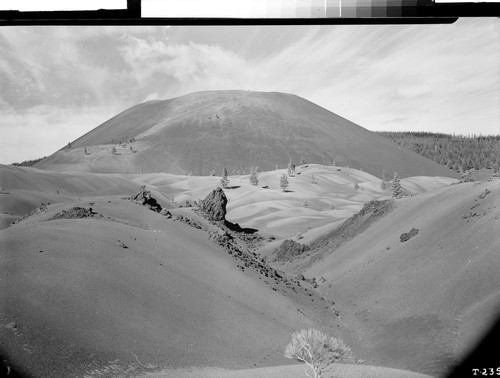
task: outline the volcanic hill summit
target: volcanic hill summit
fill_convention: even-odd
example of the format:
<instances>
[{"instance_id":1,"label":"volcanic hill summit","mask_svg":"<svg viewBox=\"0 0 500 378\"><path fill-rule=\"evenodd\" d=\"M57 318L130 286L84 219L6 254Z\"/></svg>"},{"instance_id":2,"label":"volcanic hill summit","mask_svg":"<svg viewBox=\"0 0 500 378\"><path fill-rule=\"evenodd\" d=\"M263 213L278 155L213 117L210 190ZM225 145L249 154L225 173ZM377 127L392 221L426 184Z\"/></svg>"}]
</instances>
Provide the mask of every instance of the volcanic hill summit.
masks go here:
<instances>
[{"instance_id":1,"label":"volcanic hill summit","mask_svg":"<svg viewBox=\"0 0 500 378\"><path fill-rule=\"evenodd\" d=\"M363 170L380 177L383 169L389 172L397 171L400 176L454 176L452 171L417 154L400 148L394 143L344 118L298 96L275 92L259 92L230 90L197 92L164 101L154 100L129 108L81 137L66 147L35 165L36 168L58 171L80 170L90 172L113 173L165 172L178 174L191 173L197 175L220 174L222 168L227 166L229 173L248 174L251 165L264 171L285 168L290 158L297 164L303 159L307 162L328 165L336 164Z\"/></svg>"}]
</instances>

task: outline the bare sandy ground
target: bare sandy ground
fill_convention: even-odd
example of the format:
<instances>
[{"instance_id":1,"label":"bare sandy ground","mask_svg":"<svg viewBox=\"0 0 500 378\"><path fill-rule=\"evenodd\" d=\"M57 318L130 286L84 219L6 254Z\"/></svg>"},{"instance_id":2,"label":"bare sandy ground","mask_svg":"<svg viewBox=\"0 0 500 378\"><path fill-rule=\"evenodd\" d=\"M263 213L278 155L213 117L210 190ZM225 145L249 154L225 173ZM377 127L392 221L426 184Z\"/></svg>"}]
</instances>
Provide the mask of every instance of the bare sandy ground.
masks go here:
<instances>
[{"instance_id":1,"label":"bare sandy ground","mask_svg":"<svg viewBox=\"0 0 500 378\"><path fill-rule=\"evenodd\" d=\"M165 172L206 176L213 170L219 175L225 165L231 174L236 169L248 174L250 166L257 166L266 171L274 170L277 164L285 169L290 156L299 164L301 157L307 161L329 165L335 159L337 164L363 170L377 176L385 169L391 174L396 171L403 177L422 175L456 177L455 172L415 153L401 148L391 141L296 95L275 92L233 91L203 91L163 101L149 101L126 110L74 141L71 149L64 148L35 165L42 169L61 171L73 170L102 173L130 173ZM110 153L114 146L116 154ZM130 144L131 137L136 139Z\"/></svg>"},{"instance_id":2,"label":"bare sandy ground","mask_svg":"<svg viewBox=\"0 0 500 378\"><path fill-rule=\"evenodd\" d=\"M165 218L122 198L135 193L145 183L162 205L170 209L186 202L203 198L218 184L219 178L164 174L112 175L69 172L59 173L27 168L0 166L0 180L6 194L0 194L0 207L4 229L0 231L0 303L1 352L14 356L12 361L41 377L58 375L132 375L151 370L174 369L179 374L215 374L220 370L177 370L193 366L217 366L225 374L254 374L253 369L289 364L282 352L293 331L313 325L344 339L367 365L356 365L344 374L379 373L368 364L436 374L464 353L498 307L498 249L499 189L498 181L449 186L453 179L416 177L402 180L405 189L416 196L397 201L397 209L306 272L307 277L316 277L321 284L317 294L314 290L294 292L285 285L265 280L250 271L242 272L236 261L211 241L205 232ZM227 219L276 237L274 245L301 232L308 243L358 211L367 200L387 198L390 193L380 190L380 179L355 169L311 165L297 168L297 175L290 178L290 192L279 191L281 170L259 174L259 187L250 186L247 176L230 176L234 189L225 190L229 199ZM53 214L74 206L91 207L103 218L48 221ZM11 218L21 218L42 203L51 202L46 212L35 214L8 228ZM413 227L419 228L419 235L405 243L399 242L399 235ZM196 216L187 209L171 209L173 214ZM276 376L283 373L301 366L277 367ZM486 188L491 192L477 201Z\"/></svg>"},{"instance_id":3,"label":"bare sandy ground","mask_svg":"<svg viewBox=\"0 0 500 378\"><path fill-rule=\"evenodd\" d=\"M346 313L340 314L380 360L390 359L394 365L439 375L461 357L479 338L500 311L500 258L498 254L500 246L500 183L498 179L488 181L455 185L397 201L397 208L352 240L309 269L305 274L324 279L320 286L321 292L340 303ZM409 232L412 227L420 230L416 236L404 243L399 240L402 233Z\"/></svg>"},{"instance_id":4,"label":"bare sandy ground","mask_svg":"<svg viewBox=\"0 0 500 378\"><path fill-rule=\"evenodd\" d=\"M282 366L240 370L231 370L212 368L198 368L178 369L156 373L150 373L140 376L144 378L259 378L263 377L272 378L302 378L306 376L304 372L304 366L300 365L288 365ZM430 376L413 372L395 369L372 366L345 364L334 364L329 371L324 373L324 378L331 378L335 377L340 378L431 378Z\"/></svg>"}]
</instances>

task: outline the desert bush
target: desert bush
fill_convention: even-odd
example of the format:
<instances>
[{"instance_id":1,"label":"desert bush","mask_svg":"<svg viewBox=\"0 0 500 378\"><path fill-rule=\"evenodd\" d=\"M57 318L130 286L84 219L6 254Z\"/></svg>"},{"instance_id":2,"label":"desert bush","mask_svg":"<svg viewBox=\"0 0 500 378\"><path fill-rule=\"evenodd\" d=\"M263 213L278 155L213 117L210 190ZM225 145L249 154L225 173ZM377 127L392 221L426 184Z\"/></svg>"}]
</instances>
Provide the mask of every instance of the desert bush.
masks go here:
<instances>
[{"instance_id":1,"label":"desert bush","mask_svg":"<svg viewBox=\"0 0 500 378\"><path fill-rule=\"evenodd\" d=\"M306 200L304 200L302 204L302 207L309 207L308 201Z\"/></svg>"},{"instance_id":2,"label":"desert bush","mask_svg":"<svg viewBox=\"0 0 500 378\"><path fill-rule=\"evenodd\" d=\"M115 147L113 146L111 150L111 152L113 155L117 154L117 151Z\"/></svg>"},{"instance_id":3,"label":"desert bush","mask_svg":"<svg viewBox=\"0 0 500 378\"><path fill-rule=\"evenodd\" d=\"M320 378L328 366L334 362L352 358L352 353L350 348L344 344L342 340L338 339L316 329L304 329L293 333L291 342L286 347L284 357L296 360L306 365L305 371L306 377ZM312 376L308 372L308 370L312 372Z\"/></svg>"},{"instance_id":4,"label":"desert bush","mask_svg":"<svg viewBox=\"0 0 500 378\"><path fill-rule=\"evenodd\" d=\"M285 174L283 174L280 179L280 187L284 193L287 189L289 185L287 175Z\"/></svg>"}]
</instances>

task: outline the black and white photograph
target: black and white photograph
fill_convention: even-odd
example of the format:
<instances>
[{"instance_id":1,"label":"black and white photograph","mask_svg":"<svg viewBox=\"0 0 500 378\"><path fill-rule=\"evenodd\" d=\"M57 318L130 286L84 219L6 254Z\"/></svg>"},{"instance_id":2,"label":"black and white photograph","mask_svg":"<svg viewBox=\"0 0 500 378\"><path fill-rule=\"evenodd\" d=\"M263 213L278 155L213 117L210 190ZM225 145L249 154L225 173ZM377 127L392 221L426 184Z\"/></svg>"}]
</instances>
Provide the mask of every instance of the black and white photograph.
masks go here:
<instances>
[{"instance_id":1,"label":"black and white photograph","mask_svg":"<svg viewBox=\"0 0 500 378\"><path fill-rule=\"evenodd\" d=\"M457 369L491 333L500 312L500 19L496 17L460 17L455 22L354 24L296 23L197 24L129 25L0 25L0 377L274 378L438 378L500 375L499 349L478 351L481 359L457 373ZM271 18L285 15L274 0Z\"/></svg>"}]
</instances>

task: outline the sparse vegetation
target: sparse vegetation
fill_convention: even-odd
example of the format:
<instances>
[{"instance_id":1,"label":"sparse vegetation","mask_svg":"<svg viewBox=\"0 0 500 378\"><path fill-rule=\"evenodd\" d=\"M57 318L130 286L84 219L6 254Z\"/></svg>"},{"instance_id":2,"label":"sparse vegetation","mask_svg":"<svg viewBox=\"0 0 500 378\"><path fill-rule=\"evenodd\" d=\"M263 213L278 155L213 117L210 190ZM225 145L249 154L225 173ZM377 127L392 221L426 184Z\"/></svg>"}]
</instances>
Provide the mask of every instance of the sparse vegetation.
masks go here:
<instances>
[{"instance_id":1,"label":"sparse vegetation","mask_svg":"<svg viewBox=\"0 0 500 378\"><path fill-rule=\"evenodd\" d=\"M280 187L283 192L287 192L286 191L289 185L288 179L286 174L283 174L280 179Z\"/></svg>"},{"instance_id":2,"label":"sparse vegetation","mask_svg":"<svg viewBox=\"0 0 500 378\"><path fill-rule=\"evenodd\" d=\"M32 166L42 160L46 158L46 155L45 157L32 160L27 160L20 163L15 162L10 165L17 166L24 166L28 167Z\"/></svg>"},{"instance_id":3,"label":"sparse vegetation","mask_svg":"<svg viewBox=\"0 0 500 378\"><path fill-rule=\"evenodd\" d=\"M323 373L329 365L337 361L351 359L352 355L351 349L341 340L316 329L303 330L294 332L292 336L292 340L286 347L284 357L296 360L306 365L305 373L307 377L321 378Z\"/></svg>"},{"instance_id":4,"label":"sparse vegetation","mask_svg":"<svg viewBox=\"0 0 500 378\"><path fill-rule=\"evenodd\" d=\"M225 166L222 171L222 175L220 181L220 185L223 189L227 189L229 184L228 174L227 169Z\"/></svg>"}]
</instances>

